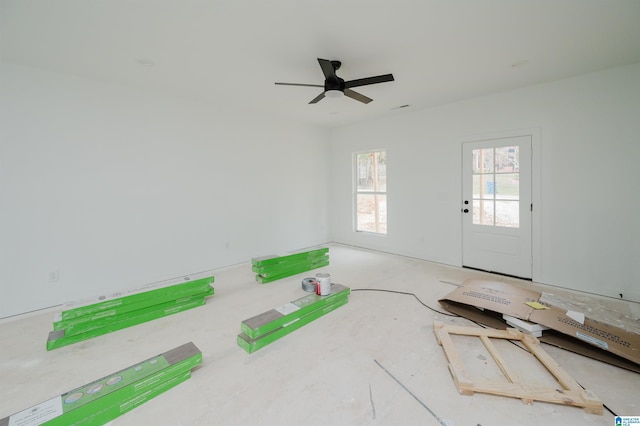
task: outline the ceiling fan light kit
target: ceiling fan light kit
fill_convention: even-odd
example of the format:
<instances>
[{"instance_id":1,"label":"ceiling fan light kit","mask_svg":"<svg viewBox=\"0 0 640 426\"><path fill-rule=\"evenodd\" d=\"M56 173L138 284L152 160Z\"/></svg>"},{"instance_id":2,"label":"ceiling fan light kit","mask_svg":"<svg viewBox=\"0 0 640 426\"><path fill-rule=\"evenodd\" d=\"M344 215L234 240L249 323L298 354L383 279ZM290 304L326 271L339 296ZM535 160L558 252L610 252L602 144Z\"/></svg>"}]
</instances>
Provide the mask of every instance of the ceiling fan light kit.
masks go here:
<instances>
[{"instance_id":1,"label":"ceiling fan light kit","mask_svg":"<svg viewBox=\"0 0 640 426\"><path fill-rule=\"evenodd\" d=\"M324 93L326 97L333 98L340 98L344 97L344 92L340 90L332 89L333 90L328 90Z\"/></svg>"},{"instance_id":2,"label":"ceiling fan light kit","mask_svg":"<svg viewBox=\"0 0 640 426\"><path fill-rule=\"evenodd\" d=\"M332 61L318 58L318 61L325 77L325 81L323 86L319 85L294 83L274 83L278 85L303 86L314 87L324 87L324 91L308 103L315 104L325 97L336 98L346 96L363 103L368 104L372 99L353 90L351 88L380 83L394 81L393 75L389 74L346 81L336 75L336 71L341 67L341 62L336 60Z\"/></svg>"}]
</instances>

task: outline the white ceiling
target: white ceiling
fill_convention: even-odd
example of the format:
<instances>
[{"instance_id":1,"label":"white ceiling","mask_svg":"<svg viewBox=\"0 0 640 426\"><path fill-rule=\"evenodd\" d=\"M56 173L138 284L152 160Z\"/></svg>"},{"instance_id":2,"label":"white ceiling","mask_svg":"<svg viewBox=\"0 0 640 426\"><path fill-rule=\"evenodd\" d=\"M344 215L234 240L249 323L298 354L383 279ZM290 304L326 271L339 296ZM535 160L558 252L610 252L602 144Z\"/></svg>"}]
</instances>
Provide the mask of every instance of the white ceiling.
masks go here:
<instances>
[{"instance_id":1,"label":"white ceiling","mask_svg":"<svg viewBox=\"0 0 640 426\"><path fill-rule=\"evenodd\" d=\"M288 119L330 127L526 86L622 65L640 62L640 0L215 0L0 0L0 37L2 60L207 101L290 118ZM322 84L324 79L316 58L342 60L338 75L347 80L393 72L396 81L355 89L375 101L365 105L348 98L326 99L312 106L307 103L321 92L321 88L276 86L274 82Z\"/></svg>"}]
</instances>

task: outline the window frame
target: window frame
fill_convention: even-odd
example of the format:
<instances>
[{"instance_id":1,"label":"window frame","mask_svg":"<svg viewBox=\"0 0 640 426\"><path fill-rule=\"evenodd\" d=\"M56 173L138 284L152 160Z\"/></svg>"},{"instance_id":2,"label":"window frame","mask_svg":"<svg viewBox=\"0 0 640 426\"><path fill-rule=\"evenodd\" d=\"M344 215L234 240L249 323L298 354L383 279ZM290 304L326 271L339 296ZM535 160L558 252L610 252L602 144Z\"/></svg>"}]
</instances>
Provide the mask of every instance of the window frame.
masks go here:
<instances>
[{"instance_id":1,"label":"window frame","mask_svg":"<svg viewBox=\"0 0 640 426\"><path fill-rule=\"evenodd\" d=\"M386 180L387 150L384 147L379 149L372 149L354 152L352 158L352 172L353 176L352 181L352 192L353 214L352 218L353 222L353 232L378 236L388 236L387 204L388 198L388 186ZM385 157L385 181L384 190L360 190L358 185L359 173L359 168L358 157L363 154L371 154L373 153L378 156L383 152ZM378 222L374 225L378 230L382 224L384 228L383 232L378 232L374 230L363 230L359 229L359 220L358 201L360 195L383 195L385 199L384 222L380 222L380 216L379 203L375 203L374 207L378 212Z\"/></svg>"}]
</instances>

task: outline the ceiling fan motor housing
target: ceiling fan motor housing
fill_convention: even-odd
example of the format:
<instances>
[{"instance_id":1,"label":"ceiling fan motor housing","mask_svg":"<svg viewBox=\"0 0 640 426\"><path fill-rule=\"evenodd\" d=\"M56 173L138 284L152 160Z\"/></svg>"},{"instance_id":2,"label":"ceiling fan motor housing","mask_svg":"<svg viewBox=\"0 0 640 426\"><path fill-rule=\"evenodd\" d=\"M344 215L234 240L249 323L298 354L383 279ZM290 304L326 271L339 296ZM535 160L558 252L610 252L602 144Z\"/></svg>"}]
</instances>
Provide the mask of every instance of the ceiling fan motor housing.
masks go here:
<instances>
[{"instance_id":1,"label":"ceiling fan motor housing","mask_svg":"<svg viewBox=\"0 0 640 426\"><path fill-rule=\"evenodd\" d=\"M328 78L325 80L324 89L326 91L333 90L337 90L344 91L345 87L345 81L342 79L336 76L335 78Z\"/></svg>"}]
</instances>

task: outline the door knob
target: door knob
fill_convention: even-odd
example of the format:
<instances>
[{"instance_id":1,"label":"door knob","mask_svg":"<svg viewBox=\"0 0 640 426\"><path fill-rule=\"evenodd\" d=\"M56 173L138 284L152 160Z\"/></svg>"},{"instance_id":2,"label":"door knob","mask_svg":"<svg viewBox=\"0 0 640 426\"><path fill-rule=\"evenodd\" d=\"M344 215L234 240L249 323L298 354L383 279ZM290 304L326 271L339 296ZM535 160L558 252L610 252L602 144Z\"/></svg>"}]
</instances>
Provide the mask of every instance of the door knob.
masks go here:
<instances>
[{"instance_id":1,"label":"door knob","mask_svg":"<svg viewBox=\"0 0 640 426\"><path fill-rule=\"evenodd\" d=\"M464 213L468 213L469 211L469 209L464 209L463 211Z\"/></svg>"}]
</instances>

